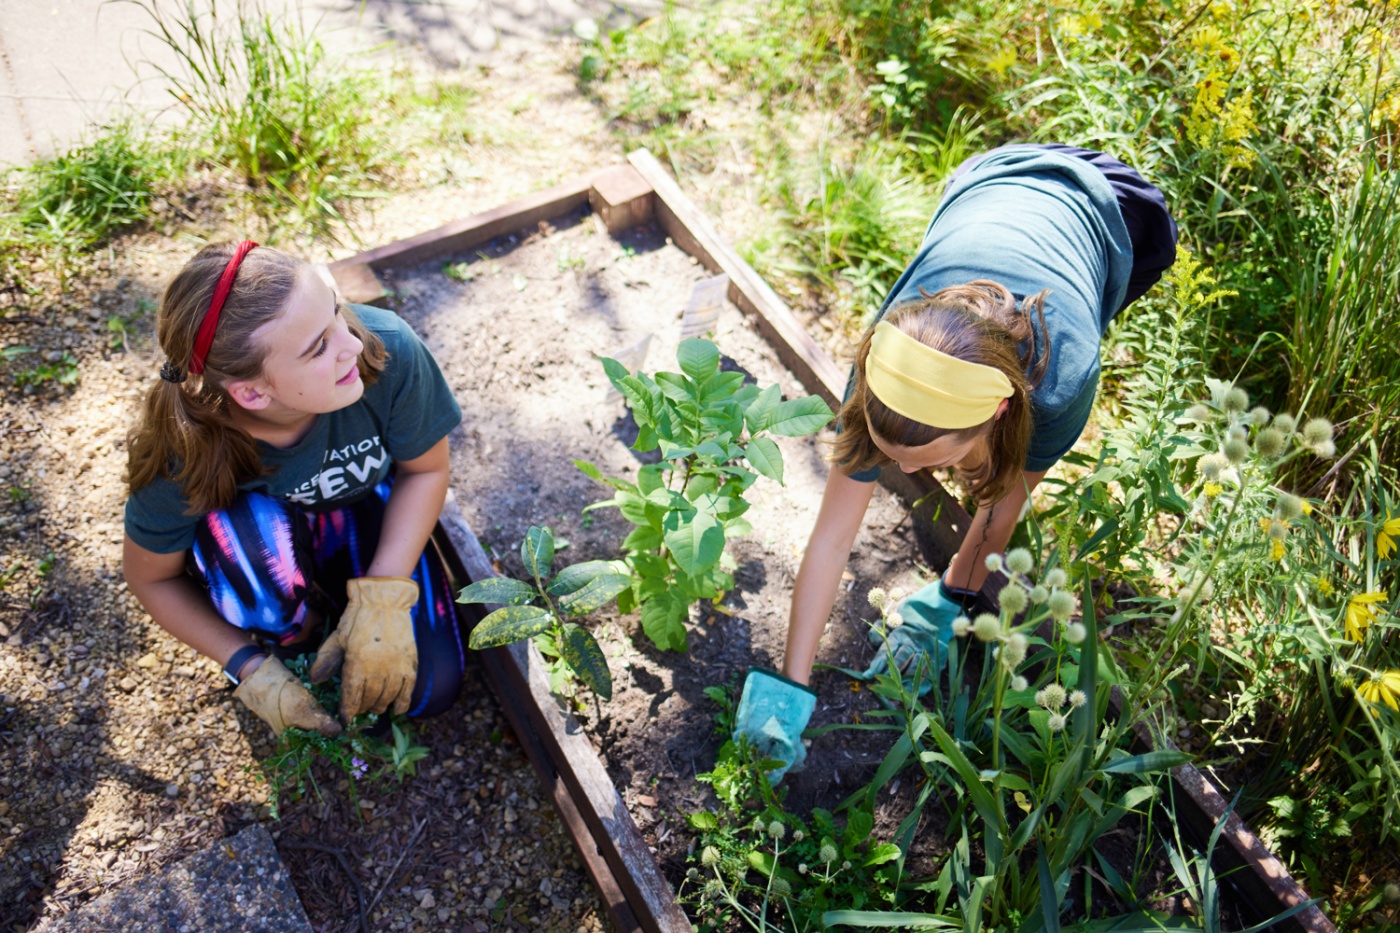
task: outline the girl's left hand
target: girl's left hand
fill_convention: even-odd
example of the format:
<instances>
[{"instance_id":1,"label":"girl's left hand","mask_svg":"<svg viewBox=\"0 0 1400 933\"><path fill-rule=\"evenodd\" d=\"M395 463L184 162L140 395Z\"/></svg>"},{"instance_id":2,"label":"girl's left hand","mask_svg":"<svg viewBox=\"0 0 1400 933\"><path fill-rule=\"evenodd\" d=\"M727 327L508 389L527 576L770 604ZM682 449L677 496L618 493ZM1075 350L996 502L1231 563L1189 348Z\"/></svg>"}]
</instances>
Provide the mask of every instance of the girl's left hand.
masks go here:
<instances>
[{"instance_id":1,"label":"girl's left hand","mask_svg":"<svg viewBox=\"0 0 1400 933\"><path fill-rule=\"evenodd\" d=\"M347 607L337 627L322 646L310 671L312 683L322 683L342 668L341 717L347 724L362 712L382 713L391 707L397 715L408 711L416 678L417 654L410 611L419 596L418 584L406 577L365 577L349 581Z\"/></svg>"}]
</instances>

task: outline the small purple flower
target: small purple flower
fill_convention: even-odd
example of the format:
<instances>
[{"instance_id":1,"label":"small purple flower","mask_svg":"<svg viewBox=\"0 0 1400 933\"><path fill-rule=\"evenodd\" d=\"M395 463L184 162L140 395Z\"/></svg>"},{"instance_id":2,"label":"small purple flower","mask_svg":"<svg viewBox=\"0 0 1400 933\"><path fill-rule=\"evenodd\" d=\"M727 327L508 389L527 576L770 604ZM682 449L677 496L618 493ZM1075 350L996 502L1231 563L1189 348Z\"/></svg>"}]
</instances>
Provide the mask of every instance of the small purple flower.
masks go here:
<instances>
[{"instance_id":1,"label":"small purple flower","mask_svg":"<svg viewBox=\"0 0 1400 933\"><path fill-rule=\"evenodd\" d=\"M353 757L352 762L351 777L356 780L363 778L367 772L369 764L358 757Z\"/></svg>"}]
</instances>

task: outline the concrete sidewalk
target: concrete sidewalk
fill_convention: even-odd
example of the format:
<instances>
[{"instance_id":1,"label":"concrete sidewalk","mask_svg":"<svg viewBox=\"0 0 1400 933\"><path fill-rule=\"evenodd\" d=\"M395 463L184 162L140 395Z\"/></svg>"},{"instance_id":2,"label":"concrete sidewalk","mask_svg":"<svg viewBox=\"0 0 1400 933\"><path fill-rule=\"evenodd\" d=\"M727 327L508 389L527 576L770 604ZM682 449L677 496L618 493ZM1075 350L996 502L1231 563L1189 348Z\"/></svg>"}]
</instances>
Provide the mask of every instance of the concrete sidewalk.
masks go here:
<instances>
[{"instance_id":1,"label":"concrete sidewalk","mask_svg":"<svg viewBox=\"0 0 1400 933\"><path fill-rule=\"evenodd\" d=\"M149 13L133 3L98 0L3 0L0 4L0 166L21 164L65 150L82 137L86 129L131 113L143 119L177 119L166 84L149 64L134 68L140 61L175 69L176 56L145 31L153 26ZM361 53L390 62L396 58L427 69L452 70L480 62L496 51L526 51L570 30L583 17L615 22L655 15L663 0L407 0L263 0L263 7L274 13L301 11L305 23L313 25L332 56ZM221 16L230 16L236 7L234 0L196 0L201 8L217 7ZM169 12L182 8L186 0L154 0Z\"/></svg>"}]
</instances>

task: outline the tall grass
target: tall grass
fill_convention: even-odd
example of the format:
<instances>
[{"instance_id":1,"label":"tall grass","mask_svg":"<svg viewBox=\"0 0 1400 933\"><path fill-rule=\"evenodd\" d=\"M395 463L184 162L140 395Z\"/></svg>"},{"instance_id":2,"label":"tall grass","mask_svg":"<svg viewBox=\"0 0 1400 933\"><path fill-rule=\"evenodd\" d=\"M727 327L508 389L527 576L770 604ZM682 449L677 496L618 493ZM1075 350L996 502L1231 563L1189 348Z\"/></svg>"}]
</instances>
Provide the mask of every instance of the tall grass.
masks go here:
<instances>
[{"instance_id":1,"label":"tall grass","mask_svg":"<svg viewBox=\"0 0 1400 933\"><path fill-rule=\"evenodd\" d=\"M175 55L180 67L173 69L149 64L170 86L172 94L190 117L187 136L200 147L199 161L232 170L258 209L275 229L309 230L313 235L331 236L349 200L371 197L392 152L374 116L383 99L383 87L367 72L330 59L316 35L302 23L300 13L270 14L255 0L235 0L232 6L188 0L172 12L155 0L120 0L140 7L151 19L150 33Z\"/></svg>"}]
</instances>

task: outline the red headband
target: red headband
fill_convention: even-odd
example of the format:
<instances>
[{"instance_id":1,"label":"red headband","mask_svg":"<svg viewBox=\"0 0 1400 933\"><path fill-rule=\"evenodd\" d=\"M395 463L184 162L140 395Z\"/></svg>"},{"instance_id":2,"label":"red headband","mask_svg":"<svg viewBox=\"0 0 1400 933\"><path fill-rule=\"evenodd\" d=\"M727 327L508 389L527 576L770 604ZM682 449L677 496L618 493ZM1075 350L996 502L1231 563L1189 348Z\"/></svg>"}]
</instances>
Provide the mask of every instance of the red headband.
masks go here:
<instances>
[{"instance_id":1,"label":"red headband","mask_svg":"<svg viewBox=\"0 0 1400 933\"><path fill-rule=\"evenodd\" d=\"M255 242L247 240L240 242L225 268L218 283L195 340L194 348L188 371L193 374L201 374L205 366L205 359L212 344L221 311L234 283L240 265L247 253L259 245Z\"/></svg>"}]
</instances>

